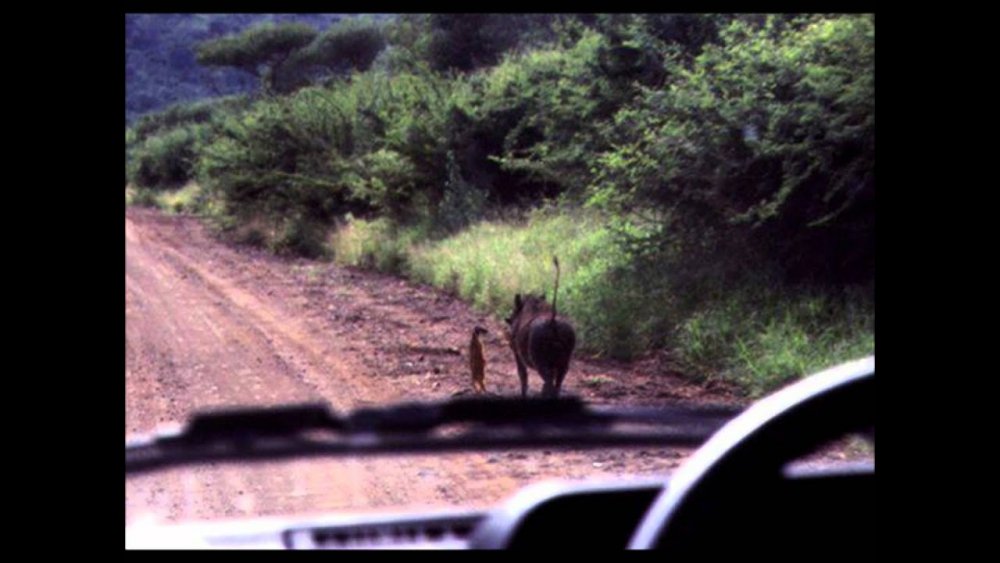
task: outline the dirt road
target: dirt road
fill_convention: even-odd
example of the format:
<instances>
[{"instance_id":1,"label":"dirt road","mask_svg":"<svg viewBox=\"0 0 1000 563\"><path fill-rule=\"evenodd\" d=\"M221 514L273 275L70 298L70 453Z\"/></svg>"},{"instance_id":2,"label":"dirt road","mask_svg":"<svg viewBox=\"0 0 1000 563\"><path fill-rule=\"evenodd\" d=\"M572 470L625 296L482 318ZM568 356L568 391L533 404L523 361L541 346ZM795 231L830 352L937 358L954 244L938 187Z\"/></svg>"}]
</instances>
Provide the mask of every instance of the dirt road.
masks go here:
<instances>
[{"instance_id":1,"label":"dirt road","mask_svg":"<svg viewBox=\"0 0 1000 563\"><path fill-rule=\"evenodd\" d=\"M278 258L253 249L228 247L213 239L195 219L130 207L126 214L126 434L146 433L183 420L194 410L220 406L261 405L322 400L338 411L399 401L443 399L469 389L465 348L473 325L487 326L487 387L491 392L512 396L520 393L513 358L500 338L502 325L444 293L388 277L307 261ZM246 467L226 465L185 468L126 480L126 524L151 516L170 521L284 514L307 514L333 510L427 506L488 506L506 497L522 485L545 478L667 473L683 459L687 452L668 450L569 452L511 452L256 464ZM657 371L655 358L629 366L580 359L573 363L564 390L598 403L658 404L681 400L732 401L724 389L711 392ZM532 392L539 392L541 380L532 373Z\"/></svg>"}]
</instances>

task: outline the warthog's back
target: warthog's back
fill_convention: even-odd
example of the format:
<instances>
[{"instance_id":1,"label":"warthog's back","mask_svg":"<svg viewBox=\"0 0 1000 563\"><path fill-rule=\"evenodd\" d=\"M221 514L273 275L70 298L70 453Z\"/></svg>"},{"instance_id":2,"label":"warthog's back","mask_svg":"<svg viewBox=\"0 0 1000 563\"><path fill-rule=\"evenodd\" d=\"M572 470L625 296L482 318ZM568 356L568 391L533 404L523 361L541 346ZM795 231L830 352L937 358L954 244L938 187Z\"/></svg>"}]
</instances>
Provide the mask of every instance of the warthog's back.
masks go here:
<instances>
[{"instance_id":1,"label":"warthog's back","mask_svg":"<svg viewBox=\"0 0 1000 563\"><path fill-rule=\"evenodd\" d=\"M536 369L540 366L549 366L557 368L564 368L568 365L575 346L575 331L568 323L560 319L552 320L549 316L545 315L532 320L526 330L527 336L525 344L525 360L528 366Z\"/></svg>"}]
</instances>

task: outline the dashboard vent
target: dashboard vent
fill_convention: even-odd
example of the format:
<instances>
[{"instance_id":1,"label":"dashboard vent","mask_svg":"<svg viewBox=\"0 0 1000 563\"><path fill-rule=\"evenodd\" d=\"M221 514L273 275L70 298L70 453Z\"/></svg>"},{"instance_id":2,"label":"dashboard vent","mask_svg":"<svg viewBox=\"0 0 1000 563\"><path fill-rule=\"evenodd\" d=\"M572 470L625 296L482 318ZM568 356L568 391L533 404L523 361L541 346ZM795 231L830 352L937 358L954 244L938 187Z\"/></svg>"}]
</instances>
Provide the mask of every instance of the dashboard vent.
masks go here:
<instances>
[{"instance_id":1,"label":"dashboard vent","mask_svg":"<svg viewBox=\"0 0 1000 563\"><path fill-rule=\"evenodd\" d=\"M332 526L299 530L291 530L285 533L286 545L292 549L409 549L424 547L432 549L465 548L468 544L468 539L483 516L467 517L445 517L396 521L390 522Z\"/></svg>"}]
</instances>

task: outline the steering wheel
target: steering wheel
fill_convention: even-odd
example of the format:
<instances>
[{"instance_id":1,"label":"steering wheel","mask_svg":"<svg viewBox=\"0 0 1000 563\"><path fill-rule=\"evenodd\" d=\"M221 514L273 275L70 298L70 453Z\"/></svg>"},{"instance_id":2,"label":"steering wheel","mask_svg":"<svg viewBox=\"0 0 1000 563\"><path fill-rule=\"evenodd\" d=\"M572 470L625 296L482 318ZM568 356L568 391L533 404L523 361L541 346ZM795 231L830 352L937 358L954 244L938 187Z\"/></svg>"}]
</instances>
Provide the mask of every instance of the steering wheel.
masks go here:
<instances>
[{"instance_id":1,"label":"steering wheel","mask_svg":"<svg viewBox=\"0 0 1000 563\"><path fill-rule=\"evenodd\" d=\"M758 552L772 556L783 548L798 555L842 549L856 556L865 542L874 541L874 466L800 476L786 470L788 463L845 434L873 429L875 408L874 355L826 370L797 382L760 401L724 426L673 475L667 486L650 507L629 543L630 549L661 549L705 557L736 550L743 554Z\"/></svg>"}]
</instances>

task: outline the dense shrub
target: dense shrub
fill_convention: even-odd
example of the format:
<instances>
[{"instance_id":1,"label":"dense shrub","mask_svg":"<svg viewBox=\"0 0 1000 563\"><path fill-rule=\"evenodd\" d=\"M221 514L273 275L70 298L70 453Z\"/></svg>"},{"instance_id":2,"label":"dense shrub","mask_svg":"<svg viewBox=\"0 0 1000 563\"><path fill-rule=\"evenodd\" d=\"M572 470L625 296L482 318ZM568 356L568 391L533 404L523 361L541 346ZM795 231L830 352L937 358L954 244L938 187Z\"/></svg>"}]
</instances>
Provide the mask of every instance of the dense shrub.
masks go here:
<instances>
[{"instance_id":1,"label":"dense shrub","mask_svg":"<svg viewBox=\"0 0 1000 563\"><path fill-rule=\"evenodd\" d=\"M144 116L137 120L136 124L129 129L133 134L136 141L142 141L154 135L183 126L207 123L227 112L233 112L245 109L249 106L249 99L243 96L232 96L199 102L174 104L161 111Z\"/></svg>"},{"instance_id":2,"label":"dense shrub","mask_svg":"<svg viewBox=\"0 0 1000 563\"><path fill-rule=\"evenodd\" d=\"M493 185L503 201L555 196L565 192L578 196L589 182L593 155L607 148L601 136L601 124L628 95L606 76L597 63L598 54L605 46L605 39L594 31L583 31L579 40L569 47L554 46L511 56L483 75L473 116L476 131L480 132L480 141L494 152L486 157L499 164L505 174Z\"/></svg>"},{"instance_id":3,"label":"dense shrub","mask_svg":"<svg viewBox=\"0 0 1000 563\"><path fill-rule=\"evenodd\" d=\"M332 71L340 73L352 70L362 72L369 69L379 54L387 45L382 25L368 19L343 19L321 34L299 55L301 63L322 66Z\"/></svg>"},{"instance_id":4,"label":"dense shrub","mask_svg":"<svg viewBox=\"0 0 1000 563\"><path fill-rule=\"evenodd\" d=\"M190 128L182 127L148 138L133 152L131 166L133 170L130 180L136 185L147 188L164 189L180 187L193 177L195 155L196 132Z\"/></svg>"},{"instance_id":5,"label":"dense shrub","mask_svg":"<svg viewBox=\"0 0 1000 563\"><path fill-rule=\"evenodd\" d=\"M869 15L832 18L810 17L790 22L770 16L762 27L737 19L721 31L721 44L708 44L690 67L669 63L670 83L667 88L647 88L638 103L621 108L615 117L615 148L599 156L591 201L618 210L652 206L673 220L665 234L688 242L709 239L708 248L738 239L753 244L791 280L864 281L873 277L874 193L874 22Z\"/></svg>"},{"instance_id":6,"label":"dense shrub","mask_svg":"<svg viewBox=\"0 0 1000 563\"><path fill-rule=\"evenodd\" d=\"M789 381L841 362L873 353L874 347L874 305L869 287L852 287L839 292L795 289L768 284L765 279L757 279L724 296L702 302L698 310L685 318L679 328L676 348L688 374L726 379L738 384L752 395L759 396Z\"/></svg>"}]
</instances>

